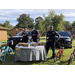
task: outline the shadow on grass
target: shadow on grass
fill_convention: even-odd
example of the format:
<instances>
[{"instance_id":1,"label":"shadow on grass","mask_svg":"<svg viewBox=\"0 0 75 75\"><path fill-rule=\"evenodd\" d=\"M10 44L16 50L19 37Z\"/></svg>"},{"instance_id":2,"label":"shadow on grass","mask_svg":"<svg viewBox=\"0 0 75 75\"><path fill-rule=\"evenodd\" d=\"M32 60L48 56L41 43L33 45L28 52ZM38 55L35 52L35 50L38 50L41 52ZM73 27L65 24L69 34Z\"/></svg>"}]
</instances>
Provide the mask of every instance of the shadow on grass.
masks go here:
<instances>
[{"instance_id":1,"label":"shadow on grass","mask_svg":"<svg viewBox=\"0 0 75 75\"><path fill-rule=\"evenodd\" d=\"M38 61L15 61L14 63L18 65L38 65L41 61L42 60Z\"/></svg>"},{"instance_id":2,"label":"shadow on grass","mask_svg":"<svg viewBox=\"0 0 75 75\"><path fill-rule=\"evenodd\" d=\"M69 65L68 62L70 60L65 60L67 61L61 61L57 64L60 65Z\"/></svg>"}]
</instances>

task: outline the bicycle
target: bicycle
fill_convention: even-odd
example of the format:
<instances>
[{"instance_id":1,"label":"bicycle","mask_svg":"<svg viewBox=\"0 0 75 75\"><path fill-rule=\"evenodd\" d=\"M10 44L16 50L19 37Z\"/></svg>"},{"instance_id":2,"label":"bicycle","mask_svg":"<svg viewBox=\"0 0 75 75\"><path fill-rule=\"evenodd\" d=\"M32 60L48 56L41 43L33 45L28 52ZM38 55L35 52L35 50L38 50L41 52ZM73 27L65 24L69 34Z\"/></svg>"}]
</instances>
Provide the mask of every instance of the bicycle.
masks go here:
<instances>
[{"instance_id":1,"label":"bicycle","mask_svg":"<svg viewBox=\"0 0 75 75\"><path fill-rule=\"evenodd\" d=\"M13 53L13 49L11 47L7 46L6 50L5 47L5 46L1 48L1 50L5 50L4 51L0 53L0 61L3 62L6 60L6 55L8 54L10 57ZM9 43L7 42L5 42L5 43ZM4 43L4 42L3 42L3 43Z\"/></svg>"},{"instance_id":2,"label":"bicycle","mask_svg":"<svg viewBox=\"0 0 75 75\"><path fill-rule=\"evenodd\" d=\"M64 48L64 44L59 43L60 50L56 53L55 54L54 62L56 62L60 60L62 55L63 57L64 55L63 56Z\"/></svg>"},{"instance_id":3,"label":"bicycle","mask_svg":"<svg viewBox=\"0 0 75 75\"><path fill-rule=\"evenodd\" d=\"M71 53L68 63L68 64L72 64L71 63L75 57L75 46L73 46L74 48L73 53Z\"/></svg>"}]
</instances>

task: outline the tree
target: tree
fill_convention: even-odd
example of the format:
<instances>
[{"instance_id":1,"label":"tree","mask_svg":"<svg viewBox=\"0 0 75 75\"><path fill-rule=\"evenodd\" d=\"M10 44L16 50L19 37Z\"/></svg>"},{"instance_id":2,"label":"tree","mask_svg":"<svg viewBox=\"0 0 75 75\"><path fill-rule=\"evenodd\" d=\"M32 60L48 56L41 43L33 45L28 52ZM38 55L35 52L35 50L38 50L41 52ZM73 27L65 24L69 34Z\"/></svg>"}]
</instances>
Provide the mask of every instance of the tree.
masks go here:
<instances>
[{"instance_id":1,"label":"tree","mask_svg":"<svg viewBox=\"0 0 75 75\"><path fill-rule=\"evenodd\" d=\"M73 21L72 26L75 26L75 21Z\"/></svg>"},{"instance_id":2,"label":"tree","mask_svg":"<svg viewBox=\"0 0 75 75\"><path fill-rule=\"evenodd\" d=\"M68 21L63 21L63 24L65 28L71 27L71 23Z\"/></svg>"},{"instance_id":3,"label":"tree","mask_svg":"<svg viewBox=\"0 0 75 75\"><path fill-rule=\"evenodd\" d=\"M19 18L17 18L18 24L17 23L16 27L24 28L27 27L28 28L32 28L34 25L34 21L31 17L30 19L30 15L28 14L22 14L22 16L21 14Z\"/></svg>"},{"instance_id":4,"label":"tree","mask_svg":"<svg viewBox=\"0 0 75 75\"><path fill-rule=\"evenodd\" d=\"M42 24L40 20L38 20L36 25L35 26L36 29L41 30L42 30Z\"/></svg>"},{"instance_id":5,"label":"tree","mask_svg":"<svg viewBox=\"0 0 75 75\"><path fill-rule=\"evenodd\" d=\"M62 14L58 15L55 15L52 19L52 23L54 27L54 30L59 31L63 31L64 27L63 25L63 21L64 15Z\"/></svg>"},{"instance_id":6,"label":"tree","mask_svg":"<svg viewBox=\"0 0 75 75\"><path fill-rule=\"evenodd\" d=\"M3 26L9 28L10 27L10 23L7 19L6 22L4 22Z\"/></svg>"},{"instance_id":7,"label":"tree","mask_svg":"<svg viewBox=\"0 0 75 75\"><path fill-rule=\"evenodd\" d=\"M7 34L11 34L10 30L15 26L10 25L10 23L7 19L6 22L4 22L3 26L10 29L7 30Z\"/></svg>"},{"instance_id":8,"label":"tree","mask_svg":"<svg viewBox=\"0 0 75 75\"><path fill-rule=\"evenodd\" d=\"M45 16L45 14L43 14L44 18L44 23L45 27L44 25L45 31L49 30L49 26L52 25L53 25L52 22L53 17L55 16L55 11L53 10L49 10L48 13L49 13L48 16Z\"/></svg>"},{"instance_id":9,"label":"tree","mask_svg":"<svg viewBox=\"0 0 75 75\"><path fill-rule=\"evenodd\" d=\"M2 22L1 24L0 22L0 26L3 26Z\"/></svg>"},{"instance_id":10,"label":"tree","mask_svg":"<svg viewBox=\"0 0 75 75\"><path fill-rule=\"evenodd\" d=\"M43 31L44 27L43 29L44 25L43 27L43 18L39 16L39 18L38 16L35 20L35 28L39 30Z\"/></svg>"}]
</instances>

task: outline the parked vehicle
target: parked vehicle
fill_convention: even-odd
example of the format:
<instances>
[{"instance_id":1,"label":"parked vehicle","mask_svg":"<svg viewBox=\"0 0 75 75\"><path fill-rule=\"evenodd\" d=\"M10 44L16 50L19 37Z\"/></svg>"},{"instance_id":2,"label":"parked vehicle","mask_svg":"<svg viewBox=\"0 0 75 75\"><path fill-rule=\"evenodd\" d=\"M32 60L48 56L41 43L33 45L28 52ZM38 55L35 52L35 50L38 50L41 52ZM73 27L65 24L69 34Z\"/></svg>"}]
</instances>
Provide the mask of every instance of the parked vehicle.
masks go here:
<instances>
[{"instance_id":1,"label":"parked vehicle","mask_svg":"<svg viewBox=\"0 0 75 75\"><path fill-rule=\"evenodd\" d=\"M9 46L13 48L15 48L15 45L22 41L22 36L23 38L22 33L24 31L21 31L21 32L16 35L17 36L13 36L9 38L8 39L8 43L9 41L8 46ZM32 38L31 33L33 31L28 31L29 35L28 41L31 42L32 42ZM40 40L39 35L37 40L39 43Z\"/></svg>"},{"instance_id":2,"label":"parked vehicle","mask_svg":"<svg viewBox=\"0 0 75 75\"><path fill-rule=\"evenodd\" d=\"M60 43L64 44L64 47L68 47L72 48L72 44L73 38L70 32L68 31L61 31L57 33L60 34L60 38L56 44L57 47L59 44ZM57 38L59 36L55 36L57 40Z\"/></svg>"}]
</instances>

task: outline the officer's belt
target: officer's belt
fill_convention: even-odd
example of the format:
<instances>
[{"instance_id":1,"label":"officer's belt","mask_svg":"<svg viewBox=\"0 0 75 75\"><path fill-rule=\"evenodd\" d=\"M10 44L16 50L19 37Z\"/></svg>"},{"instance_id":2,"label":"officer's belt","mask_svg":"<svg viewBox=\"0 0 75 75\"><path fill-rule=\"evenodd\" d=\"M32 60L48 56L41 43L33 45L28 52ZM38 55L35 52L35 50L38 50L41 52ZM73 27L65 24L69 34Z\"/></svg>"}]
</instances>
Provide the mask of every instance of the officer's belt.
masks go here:
<instances>
[{"instance_id":1,"label":"officer's belt","mask_svg":"<svg viewBox=\"0 0 75 75\"><path fill-rule=\"evenodd\" d=\"M47 40L53 42L55 41L53 40Z\"/></svg>"}]
</instances>

